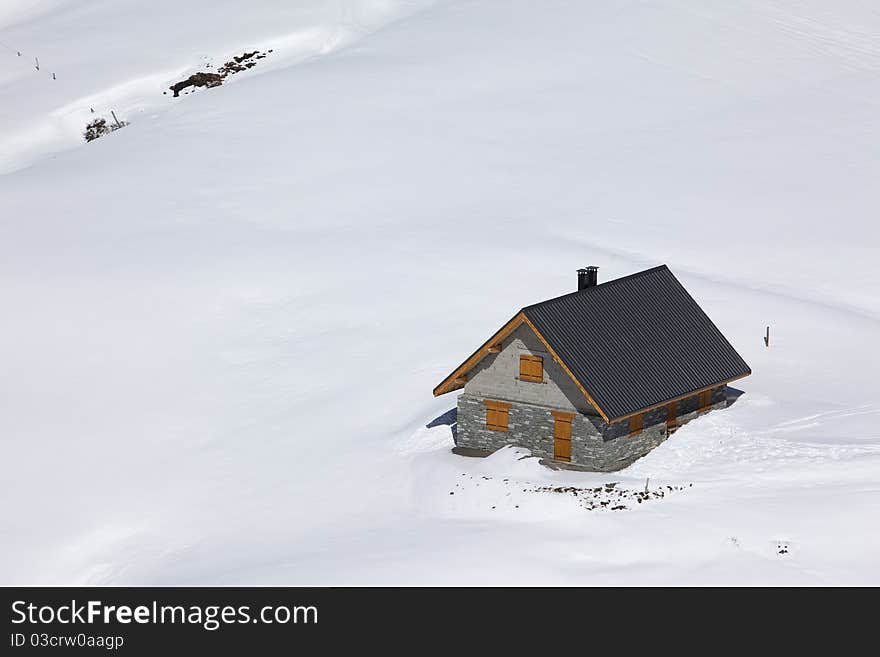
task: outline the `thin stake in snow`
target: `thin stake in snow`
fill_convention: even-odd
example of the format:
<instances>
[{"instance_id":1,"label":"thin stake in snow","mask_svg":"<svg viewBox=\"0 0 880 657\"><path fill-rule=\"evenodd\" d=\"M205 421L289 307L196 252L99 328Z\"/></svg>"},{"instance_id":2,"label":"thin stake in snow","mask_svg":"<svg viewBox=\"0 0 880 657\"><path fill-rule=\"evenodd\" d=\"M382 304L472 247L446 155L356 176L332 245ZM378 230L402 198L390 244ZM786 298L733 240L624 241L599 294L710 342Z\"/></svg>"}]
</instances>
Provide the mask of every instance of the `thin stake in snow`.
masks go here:
<instances>
[{"instance_id":1,"label":"thin stake in snow","mask_svg":"<svg viewBox=\"0 0 880 657\"><path fill-rule=\"evenodd\" d=\"M111 110L111 114L115 122L117 127L119 128L123 127L116 116L114 110Z\"/></svg>"},{"instance_id":2,"label":"thin stake in snow","mask_svg":"<svg viewBox=\"0 0 880 657\"><path fill-rule=\"evenodd\" d=\"M764 338L765 347L769 347L770 337L770 328L771 327L767 326Z\"/></svg>"},{"instance_id":3,"label":"thin stake in snow","mask_svg":"<svg viewBox=\"0 0 880 657\"><path fill-rule=\"evenodd\" d=\"M36 70L40 71L40 67L38 57L35 57L35 66Z\"/></svg>"}]
</instances>

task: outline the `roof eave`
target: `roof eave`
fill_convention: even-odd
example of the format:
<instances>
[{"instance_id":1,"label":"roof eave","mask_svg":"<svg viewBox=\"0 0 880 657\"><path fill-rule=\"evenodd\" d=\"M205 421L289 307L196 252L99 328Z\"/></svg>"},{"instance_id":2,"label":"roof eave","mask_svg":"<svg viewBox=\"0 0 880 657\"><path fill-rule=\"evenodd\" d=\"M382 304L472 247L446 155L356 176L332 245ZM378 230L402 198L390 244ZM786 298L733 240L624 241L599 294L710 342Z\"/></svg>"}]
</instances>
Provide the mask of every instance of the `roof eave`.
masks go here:
<instances>
[{"instance_id":1,"label":"roof eave","mask_svg":"<svg viewBox=\"0 0 880 657\"><path fill-rule=\"evenodd\" d=\"M510 333L523 321L523 314L520 310L494 334L432 390L435 397L463 388L465 384L454 382L459 378L465 375L489 353L489 348L505 338Z\"/></svg>"},{"instance_id":2,"label":"roof eave","mask_svg":"<svg viewBox=\"0 0 880 657\"><path fill-rule=\"evenodd\" d=\"M615 423L646 412L681 400L722 385L726 385L734 381L750 376L752 373L751 369L746 373L705 386L666 400L625 414L606 421L610 423Z\"/></svg>"}]
</instances>

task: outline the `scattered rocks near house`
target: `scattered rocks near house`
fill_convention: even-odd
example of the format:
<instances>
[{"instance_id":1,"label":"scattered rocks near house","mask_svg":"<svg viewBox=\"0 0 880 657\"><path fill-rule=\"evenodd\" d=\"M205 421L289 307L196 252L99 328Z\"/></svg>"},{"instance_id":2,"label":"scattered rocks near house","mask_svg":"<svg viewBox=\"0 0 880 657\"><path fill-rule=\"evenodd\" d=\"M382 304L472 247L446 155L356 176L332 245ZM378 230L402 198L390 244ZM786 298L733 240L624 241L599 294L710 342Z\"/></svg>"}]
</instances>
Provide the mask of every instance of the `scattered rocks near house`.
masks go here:
<instances>
[{"instance_id":1,"label":"scattered rocks near house","mask_svg":"<svg viewBox=\"0 0 880 657\"><path fill-rule=\"evenodd\" d=\"M185 94L190 93L199 87L211 88L220 86L228 76L256 67L257 61L264 58L274 50L270 49L264 52L257 50L250 52L245 52L224 63L216 72L199 71L186 79L175 83L169 88L173 93L173 97L178 97L183 90ZM205 68L211 68L212 64L208 63ZM190 87L193 87L192 91L184 91Z\"/></svg>"},{"instance_id":2,"label":"scattered rocks near house","mask_svg":"<svg viewBox=\"0 0 880 657\"><path fill-rule=\"evenodd\" d=\"M787 555L790 551L790 547L788 542L784 541L778 541L776 545L777 553L779 555Z\"/></svg>"},{"instance_id":3,"label":"scattered rocks near house","mask_svg":"<svg viewBox=\"0 0 880 657\"><path fill-rule=\"evenodd\" d=\"M663 499L673 493L693 487L693 483L675 486L671 485L659 486L652 489L646 485L644 489L630 490L618 487L618 482L610 482L603 485L585 488L570 486L530 486L524 482L511 481L505 477L500 483L505 486L514 486L519 493L546 493L572 496L587 510L623 511L653 500ZM480 486L479 482L474 475L462 473L460 477L466 477L472 481L471 485ZM482 475L479 480L491 481L494 478ZM454 487L461 488L458 482ZM519 509L518 503L514 508ZM510 496L509 491L505 496Z\"/></svg>"},{"instance_id":4,"label":"scattered rocks near house","mask_svg":"<svg viewBox=\"0 0 880 657\"><path fill-rule=\"evenodd\" d=\"M598 487L585 488L569 487L538 487L531 490L535 492L545 492L560 494L569 494L577 498L586 510L594 510L606 508L615 511L624 510L631 508L622 502L640 504L651 500L662 499L672 492L680 491L692 486L676 486L666 485L654 489L634 490L622 489L617 487L617 482L611 482Z\"/></svg>"}]
</instances>

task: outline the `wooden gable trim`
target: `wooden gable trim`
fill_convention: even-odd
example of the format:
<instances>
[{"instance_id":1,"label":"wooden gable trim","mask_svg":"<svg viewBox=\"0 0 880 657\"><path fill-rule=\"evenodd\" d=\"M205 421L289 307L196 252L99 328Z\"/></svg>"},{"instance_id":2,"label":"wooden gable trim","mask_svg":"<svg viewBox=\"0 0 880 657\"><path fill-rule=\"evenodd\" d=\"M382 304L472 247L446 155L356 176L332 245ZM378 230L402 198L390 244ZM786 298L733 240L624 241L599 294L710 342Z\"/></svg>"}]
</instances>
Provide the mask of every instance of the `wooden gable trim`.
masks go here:
<instances>
[{"instance_id":1,"label":"wooden gable trim","mask_svg":"<svg viewBox=\"0 0 880 657\"><path fill-rule=\"evenodd\" d=\"M510 320L437 386L433 389L433 395L438 396L465 387L464 375L474 367L487 355L491 353L498 353L492 350L498 345L520 325L524 318L523 312L519 312Z\"/></svg>"},{"instance_id":2,"label":"wooden gable trim","mask_svg":"<svg viewBox=\"0 0 880 657\"><path fill-rule=\"evenodd\" d=\"M466 360L440 383L432 392L435 397L464 387L466 379L465 375L489 353L496 353L492 350L523 323L527 324L555 360L571 378L589 402L599 413L605 421L609 421L608 417L565 364L543 336L521 310Z\"/></svg>"}]
</instances>

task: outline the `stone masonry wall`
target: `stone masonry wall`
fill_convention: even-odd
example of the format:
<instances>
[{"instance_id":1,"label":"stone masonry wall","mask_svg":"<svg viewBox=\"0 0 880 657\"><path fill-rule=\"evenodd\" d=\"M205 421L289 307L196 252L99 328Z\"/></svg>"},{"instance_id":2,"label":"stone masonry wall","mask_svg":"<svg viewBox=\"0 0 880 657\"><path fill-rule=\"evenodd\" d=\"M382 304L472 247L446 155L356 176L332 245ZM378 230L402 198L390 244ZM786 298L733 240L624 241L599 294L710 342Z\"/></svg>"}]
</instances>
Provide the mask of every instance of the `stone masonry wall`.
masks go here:
<instances>
[{"instance_id":1,"label":"stone masonry wall","mask_svg":"<svg viewBox=\"0 0 880 657\"><path fill-rule=\"evenodd\" d=\"M458 446L482 450L492 452L506 445L513 445L528 448L535 457L554 459L554 419L551 413L552 408L516 402L511 402L508 418L508 432L486 429L486 408L483 402L484 398L470 395L465 393L458 397L457 432L456 441ZM600 428L595 425L601 425L601 419L575 414L572 423L572 458L575 458L576 446L591 437L601 442Z\"/></svg>"},{"instance_id":2,"label":"stone masonry wall","mask_svg":"<svg viewBox=\"0 0 880 657\"><path fill-rule=\"evenodd\" d=\"M595 471L614 471L626 467L664 441L668 435L666 424L666 406L645 413L643 430L635 435L629 436L629 420L607 424L596 416L576 414L572 421L571 464ZM554 419L550 407L506 400L511 406L508 416L508 432L486 429L486 408L483 402L484 397L463 393L458 398L456 442L458 446L492 452L506 445L514 445L529 449L534 456L550 460L554 458ZM697 416L698 398L695 396L678 402L678 426ZM713 392L711 409L724 407L726 403L725 387L721 386ZM489 397L498 401L502 399Z\"/></svg>"}]
</instances>

